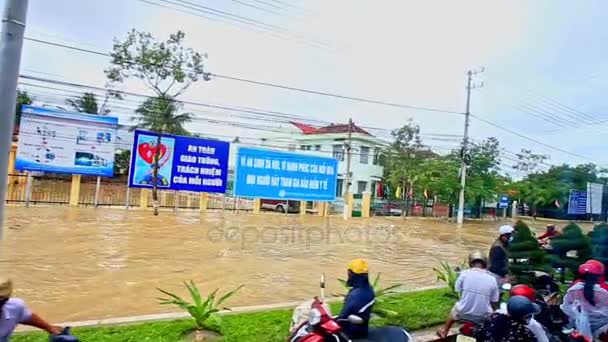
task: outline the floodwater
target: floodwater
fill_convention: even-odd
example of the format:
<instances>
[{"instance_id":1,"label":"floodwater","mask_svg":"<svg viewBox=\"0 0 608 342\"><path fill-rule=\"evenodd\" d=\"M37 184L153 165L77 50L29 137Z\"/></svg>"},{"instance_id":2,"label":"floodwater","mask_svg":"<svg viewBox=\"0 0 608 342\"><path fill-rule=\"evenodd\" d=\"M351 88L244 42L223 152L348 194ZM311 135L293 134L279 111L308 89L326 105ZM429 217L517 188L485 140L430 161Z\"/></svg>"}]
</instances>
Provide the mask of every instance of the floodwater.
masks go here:
<instances>
[{"instance_id":1,"label":"floodwater","mask_svg":"<svg viewBox=\"0 0 608 342\"><path fill-rule=\"evenodd\" d=\"M186 295L182 282L193 279L205 294L219 287L223 293L245 283L244 288L228 304L232 306L255 305L306 299L318 294L320 274L326 273L329 294L343 291L335 279L345 277L345 266L350 259L361 257L369 260L372 276L381 271L383 284L402 283L407 289L437 284L432 269L441 259L454 263L463 261L470 250L478 248L487 251L496 234L497 222L471 223L458 230L454 224L436 220L392 218L353 219L347 222L338 217L326 218L311 216L234 213L163 212L156 218L150 212L115 209L97 209L54 207L9 207L4 240L0 242L0 268L14 279L17 295L25 299L33 309L55 322L93 319L177 311L171 307L157 305L158 287ZM543 228L544 222L533 222L535 228Z\"/></svg>"}]
</instances>

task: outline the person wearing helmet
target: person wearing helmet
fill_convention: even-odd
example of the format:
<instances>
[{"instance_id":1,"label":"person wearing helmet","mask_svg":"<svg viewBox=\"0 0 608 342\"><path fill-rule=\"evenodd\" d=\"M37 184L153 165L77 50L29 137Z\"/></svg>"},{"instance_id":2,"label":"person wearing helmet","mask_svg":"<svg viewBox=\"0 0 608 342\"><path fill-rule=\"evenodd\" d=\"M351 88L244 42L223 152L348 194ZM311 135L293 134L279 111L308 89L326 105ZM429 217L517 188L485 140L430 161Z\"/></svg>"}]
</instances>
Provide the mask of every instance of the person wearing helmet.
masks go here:
<instances>
[{"instance_id":1,"label":"person wearing helmet","mask_svg":"<svg viewBox=\"0 0 608 342\"><path fill-rule=\"evenodd\" d=\"M490 262L489 271L495 275L500 285L507 281L507 277L509 272L509 264L507 247L512 239L512 235L515 230L511 225L504 225L499 228L499 236L490 249L489 256Z\"/></svg>"},{"instance_id":2,"label":"person wearing helmet","mask_svg":"<svg viewBox=\"0 0 608 342\"><path fill-rule=\"evenodd\" d=\"M485 324L480 336L476 339L479 341L488 342L508 342L531 341L537 341L536 337L528 327L529 323L534 315L540 312L540 307L528 298L523 296L511 296L507 303L507 313L499 313L494 315L491 320Z\"/></svg>"},{"instance_id":3,"label":"person wearing helmet","mask_svg":"<svg viewBox=\"0 0 608 342\"><path fill-rule=\"evenodd\" d=\"M477 323L481 323L489 318L493 311L496 307L499 300L499 290L496 279L486 270L487 264L486 257L479 251L474 251L469 256L469 264L470 268L461 272L456 281L454 290L460 294L460 300L453 307L442 330L437 331L437 335L441 338L446 339L452 326L457 321L469 321Z\"/></svg>"},{"instance_id":4,"label":"person wearing helmet","mask_svg":"<svg viewBox=\"0 0 608 342\"><path fill-rule=\"evenodd\" d=\"M50 324L35 313L31 312L27 307L23 300L18 298L12 297L13 288L13 284L11 280L7 278L0 277L0 342L8 342L15 328L20 324L32 326L45 331L52 335L57 335L63 332L61 328Z\"/></svg>"},{"instance_id":5,"label":"person wearing helmet","mask_svg":"<svg viewBox=\"0 0 608 342\"><path fill-rule=\"evenodd\" d=\"M590 339L598 339L602 341L608 341L608 291L599 284L605 273L605 267L600 261L594 260L590 260L580 265L578 272L581 277L568 290L565 295L561 307L562 311L567 315L570 321L574 323L575 328L584 336Z\"/></svg>"},{"instance_id":6,"label":"person wearing helmet","mask_svg":"<svg viewBox=\"0 0 608 342\"><path fill-rule=\"evenodd\" d=\"M526 327L533 333L536 338L536 342L548 342L549 340L545 330L543 326L533 317L531 317ZM536 303L536 293L534 289L526 285L521 284L513 287L510 291L510 297L521 296L529 299L532 303ZM501 303L500 308L496 312L500 314L507 315L508 313L508 303Z\"/></svg>"},{"instance_id":7,"label":"person wearing helmet","mask_svg":"<svg viewBox=\"0 0 608 342\"><path fill-rule=\"evenodd\" d=\"M554 224L550 224L546 226L546 230L544 234L540 235L537 239L538 239L540 244L543 245L548 243L550 239L551 239L560 235L562 234L557 230L555 225Z\"/></svg>"},{"instance_id":8,"label":"person wearing helmet","mask_svg":"<svg viewBox=\"0 0 608 342\"><path fill-rule=\"evenodd\" d=\"M348 265L348 272L347 285L351 288L345 297L343 309L338 317L338 320L344 332L352 339L359 338L365 338L368 333L368 324L371 317L371 313L375 300L375 293L369 281L368 275L369 267L366 261L359 259L354 259ZM356 315L363 319L364 324L353 324L348 321L349 315Z\"/></svg>"},{"instance_id":9,"label":"person wearing helmet","mask_svg":"<svg viewBox=\"0 0 608 342\"><path fill-rule=\"evenodd\" d=\"M584 282L585 281L581 278L584 274L580 272L583 272L590 267L598 269L604 268L604 264L600 261L591 259L579 267L579 273L580 277L574 280L571 285L572 286L578 283ZM599 276L597 284L604 289L608 291L608 284L606 283L606 279L604 274L603 274ZM585 265L585 267L582 266Z\"/></svg>"}]
</instances>

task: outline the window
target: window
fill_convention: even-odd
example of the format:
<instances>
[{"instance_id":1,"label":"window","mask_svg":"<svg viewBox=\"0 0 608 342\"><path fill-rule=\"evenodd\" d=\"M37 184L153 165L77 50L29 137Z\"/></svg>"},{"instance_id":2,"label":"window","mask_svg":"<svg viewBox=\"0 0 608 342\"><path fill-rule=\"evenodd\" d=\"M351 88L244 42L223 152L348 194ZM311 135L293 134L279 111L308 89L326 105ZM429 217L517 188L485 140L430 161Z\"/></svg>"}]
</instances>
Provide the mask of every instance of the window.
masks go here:
<instances>
[{"instance_id":1,"label":"window","mask_svg":"<svg viewBox=\"0 0 608 342\"><path fill-rule=\"evenodd\" d=\"M365 181L358 181L357 184L357 194L361 194L366 191L367 191L367 182Z\"/></svg>"},{"instance_id":2,"label":"window","mask_svg":"<svg viewBox=\"0 0 608 342\"><path fill-rule=\"evenodd\" d=\"M375 149L374 147L373 164L374 165L379 165L380 161L380 148L376 147Z\"/></svg>"},{"instance_id":3,"label":"window","mask_svg":"<svg viewBox=\"0 0 608 342\"><path fill-rule=\"evenodd\" d=\"M311 150L311 145L301 145L300 148L302 150Z\"/></svg>"},{"instance_id":4,"label":"window","mask_svg":"<svg viewBox=\"0 0 608 342\"><path fill-rule=\"evenodd\" d=\"M316 151L320 151L321 149L321 145L315 145L314 150Z\"/></svg>"},{"instance_id":5,"label":"window","mask_svg":"<svg viewBox=\"0 0 608 342\"><path fill-rule=\"evenodd\" d=\"M339 179L337 180L336 189L336 196L338 197L342 197L343 195L343 187L344 181L343 179Z\"/></svg>"},{"instance_id":6,"label":"window","mask_svg":"<svg viewBox=\"0 0 608 342\"><path fill-rule=\"evenodd\" d=\"M360 151L360 163L363 164L368 164L369 162L369 160L370 148L366 146L361 146Z\"/></svg>"},{"instance_id":7,"label":"window","mask_svg":"<svg viewBox=\"0 0 608 342\"><path fill-rule=\"evenodd\" d=\"M339 161L344 161L344 156L343 145L341 144L337 145L333 145L333 157Z\"/></svg>"},{"instance_id":8,"label":"window","mask_svg":"<svg viewBox=\"0 0 608 342\"><path fill-rule=\"evenodd\" d=\"M289 144L288 146L288 150L291 151L295 151L296 149L296 145L294 144Z\"/></svg>"}]
</instances>

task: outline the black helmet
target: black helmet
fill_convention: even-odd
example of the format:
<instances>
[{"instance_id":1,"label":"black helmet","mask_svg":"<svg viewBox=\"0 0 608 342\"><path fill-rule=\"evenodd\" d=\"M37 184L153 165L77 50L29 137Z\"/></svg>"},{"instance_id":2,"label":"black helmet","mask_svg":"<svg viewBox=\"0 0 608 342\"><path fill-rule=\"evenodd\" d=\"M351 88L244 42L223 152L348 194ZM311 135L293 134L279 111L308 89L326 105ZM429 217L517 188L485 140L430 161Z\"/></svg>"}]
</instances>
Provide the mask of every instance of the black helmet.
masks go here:
<instances>
[{"instance_id":1,"label":"black helmet","mask_svg":"<svg viewBox=\"0 0 608 342\"><path fill-rule=\"evenodd\" d=\"M487 265L487 259L484 254L481 251L477 250L470 253L468 258L469 266L472 266L473 263L478 262L482 262L485 268Z\"/></svg>"},{"instance_id":2,"label":"black helmet","mask_svg":"<svg viewBox=\"0 0 608 342\"><path fill-rule=\"evenodd\" d=\"M507 304L507 310L510 316L514 318L523 318L529 315L536 314L542 312L540 306L534 303L527 298L523 296L512 296L509 300Z\"/></svg>"}]
</instances>

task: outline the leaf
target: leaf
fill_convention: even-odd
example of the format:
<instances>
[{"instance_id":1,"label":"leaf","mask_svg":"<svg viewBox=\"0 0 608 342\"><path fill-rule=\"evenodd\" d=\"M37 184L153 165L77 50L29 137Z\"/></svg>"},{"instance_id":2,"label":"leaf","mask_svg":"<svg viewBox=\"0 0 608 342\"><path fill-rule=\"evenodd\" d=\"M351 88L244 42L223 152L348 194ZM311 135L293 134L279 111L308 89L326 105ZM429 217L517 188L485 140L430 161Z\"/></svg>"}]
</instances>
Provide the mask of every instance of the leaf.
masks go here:
<instances>
[{"instance_id":1,"label":"leaf","mask_svg":"<svg viewBox=\"0 0 608 342\"><path fill-rule=\"evenodd\" d=\"M238 291L245 286L242 284L235 289L234 290L227 293L218 300L217 304L218 306L222 304L224 302L229 299L236 294L237 290Z\"/></svg>"}]
</instances>

